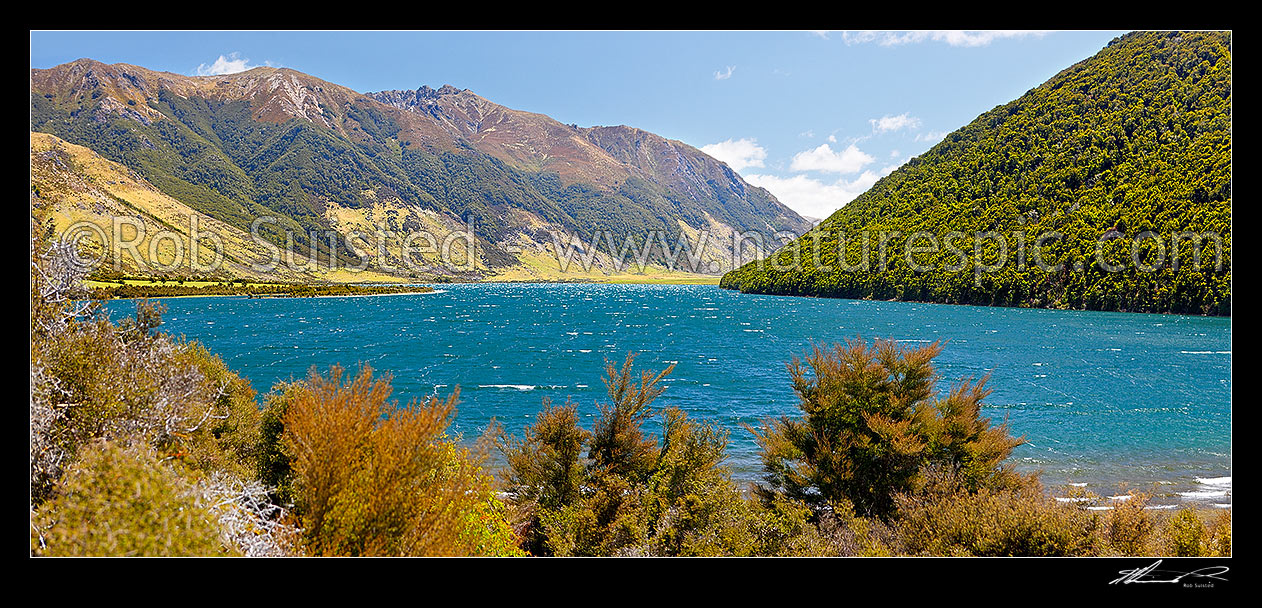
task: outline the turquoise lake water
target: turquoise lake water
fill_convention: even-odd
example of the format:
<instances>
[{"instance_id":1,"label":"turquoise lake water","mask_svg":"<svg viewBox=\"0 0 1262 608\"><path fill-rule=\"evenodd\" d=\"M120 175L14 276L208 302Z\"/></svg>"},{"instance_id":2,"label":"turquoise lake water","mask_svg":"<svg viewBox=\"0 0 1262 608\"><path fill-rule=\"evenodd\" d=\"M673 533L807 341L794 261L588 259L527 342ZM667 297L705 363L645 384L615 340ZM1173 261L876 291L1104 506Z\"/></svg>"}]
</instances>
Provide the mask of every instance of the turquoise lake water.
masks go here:
<instances>
[{"instance_id":1,"label":"turquoise lake water","mask_svg":"<svg viewBox=\"0 0 1262 608\"><path fill-rule=\"evenodd\" d=\"M395 395L401 402L461 386L461 404L452 431L474 439L493 415L514 433L533 420L545 396L559 403L571 398L589 419L603 395L603 360L620 360L629 351L641 353L636 366L657 369L677 362L659 405L677 405L693 416L715 420L731 430L729 466L741 480L757 479L758 461L752 436L739 424L798 411L784 364L816 342L831 342L858 335L916 343L950 340L937 362L944 391L952 380L991 374L986 414L995 420L1008 419L1013 432L1029 440L1013 454L1021 470L1041 469L1049 487L1073 482L1106 497L1128 487L1155 492L1161 505L1192 501L1224 505L1231 502L1231 321L1227 318L999 308L745 295L711 286L511 284L444 285L431 294L309 299L167 298L163 330L202 341L263 393L276 381L303 377L311 366L367 364L393 374ZM108 304L114 318L132 311L133 303L119 300Z\"/></svg>"}]
</instances>

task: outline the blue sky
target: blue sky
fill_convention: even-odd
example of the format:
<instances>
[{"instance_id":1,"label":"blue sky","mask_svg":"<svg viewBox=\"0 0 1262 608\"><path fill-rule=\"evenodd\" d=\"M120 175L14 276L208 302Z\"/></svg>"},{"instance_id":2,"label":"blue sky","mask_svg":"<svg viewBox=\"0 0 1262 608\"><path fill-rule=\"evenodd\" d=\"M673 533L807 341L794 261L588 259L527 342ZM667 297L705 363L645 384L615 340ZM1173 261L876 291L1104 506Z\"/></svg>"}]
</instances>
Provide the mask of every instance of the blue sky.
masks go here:
<instances>
[{"instance_id":1,"label":"blue sky","mask_svg":"<svg viewBox=\"0 0 1262 608\"><path fill-rule=\"evenodd\" d=\"M1123 31L1036 32L954 31L876 32L31 32L31 68L45 68L84 57L191 75L237 71L260 65L287 66L361 92L452 84L512 108L544 113L566 124L634 126L694 145L729 163L750 182L767 188L800 214L824 218L894 168L985 111L1017 97L1073 63L1089 57Z\"/></svg>"}]
</instances>

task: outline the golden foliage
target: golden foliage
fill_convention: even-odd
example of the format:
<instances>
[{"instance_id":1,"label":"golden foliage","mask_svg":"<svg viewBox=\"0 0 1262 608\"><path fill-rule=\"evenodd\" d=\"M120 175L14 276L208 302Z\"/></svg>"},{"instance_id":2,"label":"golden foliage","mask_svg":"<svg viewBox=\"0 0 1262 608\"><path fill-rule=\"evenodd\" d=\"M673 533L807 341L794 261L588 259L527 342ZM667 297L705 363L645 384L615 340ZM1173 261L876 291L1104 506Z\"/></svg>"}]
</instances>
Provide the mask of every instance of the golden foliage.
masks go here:
<instances>
[{"instance_id":1,"label":"golden foliage","mask_svg":"<svg viewBox=\"0 0 1262 608\"><path fill-rule=\"evenodd\" d=\"M293 477L292 486L307 552L316 555L467 555L486 548L464 531L491 515L491 483L467 449L448 441L444 434L458 398L458 389L443 401L434 396L424 403L413 402L403 409L389 399L391 389L388 377L374 380L370 368L365 367L353 380L343 383L343 368L334 365L327 380L313 370L306 382L293 396L284 415L283 447L290 460Z\"/></svg>"}]
</instances>

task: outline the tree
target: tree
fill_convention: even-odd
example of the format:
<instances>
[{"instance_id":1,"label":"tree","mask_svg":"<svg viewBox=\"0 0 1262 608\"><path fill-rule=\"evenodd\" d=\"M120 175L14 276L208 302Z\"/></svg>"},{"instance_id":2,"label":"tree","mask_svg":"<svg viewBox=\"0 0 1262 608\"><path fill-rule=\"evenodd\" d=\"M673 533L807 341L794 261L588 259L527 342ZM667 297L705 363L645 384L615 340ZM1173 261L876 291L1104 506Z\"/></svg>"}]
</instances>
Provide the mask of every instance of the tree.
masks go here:
<instances>
[{"instance_id":1,"label":"tree","mask_svg":"<svg viewBox=\"0 0 1262 608\"><path fill-rule=\"evenodd\" d=\"M979 414L982 401L988 392L981 383L962 382L941 399L934 390L936 375L931 361L943 350L938 342L910 350L888 340L878 340L871 346L858 338L828 347L815 346L804 362L796 357L788 367L803 417L766 420L758 427L747 425L760 446L766 482L755 487L756 494L768 505L778 498L799 501L812 507L817 516L852 510L859 515L886 518L894 514L896 494L917 491L927 466L947 466L971 489L1003 483L1012 473L1002 462L1022 440L1009 437L1006 425L993 426Z\"/></svg>"},{"instance_id":2,"label":"tree","mask_svg":"<svg viewBox=\"0 0 1262 608\"><path fill-rule=\"evenodd\" d=\"M491 480L469 449L457 445L444 434L458 399L458 389L443 401L433 396L423 404L414 401L404 408L389 399L392 390L388 376L374 380L371 369L365 366L355 378L344 384L342 367L333 366L327 379L313 370L304 384L288 387L282 397L283 425L279 445L289 460L284 486L292 493L306 551L314 555L462 555L516 553L511 536L492 492ZM274 448L264 447L271 467L275 471ZM264 436L275 437L275 428L268 428Z\"/></svg>"}]
</instances>

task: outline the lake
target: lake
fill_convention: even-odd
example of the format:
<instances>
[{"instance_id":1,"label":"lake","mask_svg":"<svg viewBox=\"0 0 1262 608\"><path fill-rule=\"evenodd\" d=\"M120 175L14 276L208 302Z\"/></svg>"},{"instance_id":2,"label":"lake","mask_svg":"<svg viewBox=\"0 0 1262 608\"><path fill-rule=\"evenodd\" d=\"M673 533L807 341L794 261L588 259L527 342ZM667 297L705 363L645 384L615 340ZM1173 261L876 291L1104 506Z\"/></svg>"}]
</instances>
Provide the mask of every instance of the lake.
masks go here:
<instances>
[{"instance_id":1,"label":"lake","mask_svg":"<svg viewBox=\"0 0 1262 608\"><path fill-rule=\"evenodd\" d=\"M746 295L705 285L462 284L437 286L436 293L369 297L278 299L207 297L167 299L163 330L200 340L263 393L276 381L303 377L311 366L367 364L394 377L395 396L402 402L461 386L461 400L453 431L473 440L493 416L515 433L533 420L544 398L574 401L589 422L605 389L601 380L606 357L620 362L627 351L641 352L636 367L656 369L677 363L658 405L676 405L695 417L714 420L731 431L728 464L739 479L755 480L759 472L756 444L741 424L797 411L785 364L817 342L831 342L854 336L891 338L913 345L939 340L950 341L937 361L943 391L958 378L990 376L986 415L1010 423L1012 432L1029 440L1013 454L1020 470L1042 469L1048 486L1073 483L1107 496L1129 487L1157 493L1157 504L1192 502L1225 505L1231 502L1231 320L1227 318L1002 308ZM133 302L109 302L114 319L132 310Z\"/></svg>"}]
</instances>

